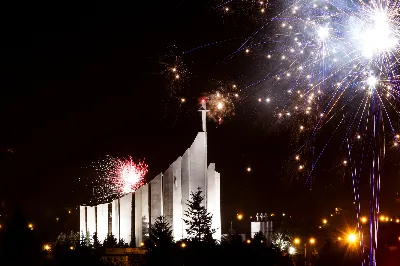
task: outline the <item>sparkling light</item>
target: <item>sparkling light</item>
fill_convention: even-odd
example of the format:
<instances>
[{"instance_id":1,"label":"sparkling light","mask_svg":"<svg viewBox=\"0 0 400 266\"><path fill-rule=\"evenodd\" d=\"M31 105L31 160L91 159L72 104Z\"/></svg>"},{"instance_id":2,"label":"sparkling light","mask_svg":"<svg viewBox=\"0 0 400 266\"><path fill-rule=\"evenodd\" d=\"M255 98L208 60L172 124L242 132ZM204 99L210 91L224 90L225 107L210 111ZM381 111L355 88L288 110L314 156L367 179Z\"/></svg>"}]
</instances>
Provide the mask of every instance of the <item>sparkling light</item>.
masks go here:
<instances>
[{"instance_id":1,"label":"sparkling light","mask_svg":"<svg viewBox=\"0 0 400 266\"><path fill-rule=\"evenodd\" d=\"M123 158L118 158L110 156L106 156L105 158L97 162L93 163L93 167L98 174L98 178L97 178L93 188L95 199L97 201L103 201L120 197L128 193L135 192L139 187L143 185L145 181L144 178L148 171L148 165L142 162L135 163L131 157Z\"/></svg>"},{"instance_id":2,"label":"sparkling light","mask_svg":"<svg viewBox=\"0 0 400 266\"><path fill-rule=\"evenodd\" d=\"M320 27L318 31L318 35L319 37L322 41L326 40L329 36L329 28L325 27Z\"/></svg>"},{"instance_id":3,"label":"sparkling light","mask_svg":"<svg viewBox=\"0 0 400 266\"><path fill-rule=\"evenodd\" d=\"M288 250L288 252L291 256L292 255L296 254L296 248L295 248L291 246L290 246Z\"/></svg>"}]
</instances>

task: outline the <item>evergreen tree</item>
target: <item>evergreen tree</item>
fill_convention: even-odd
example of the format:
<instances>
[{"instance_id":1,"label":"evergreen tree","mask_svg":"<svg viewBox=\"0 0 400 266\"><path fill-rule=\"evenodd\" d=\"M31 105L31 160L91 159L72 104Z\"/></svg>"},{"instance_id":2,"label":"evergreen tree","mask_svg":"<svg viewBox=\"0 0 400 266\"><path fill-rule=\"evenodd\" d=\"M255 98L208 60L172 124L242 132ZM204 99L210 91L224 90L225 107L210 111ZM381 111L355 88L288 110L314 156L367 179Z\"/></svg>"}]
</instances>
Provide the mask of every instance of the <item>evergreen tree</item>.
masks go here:
<instances>
[{"instance_id":1,"label":"evergreen tree","mask_svg":"<svg viewBox=\"0 0 400 266\"><path fill-rule=\"evenodd\" d=\"M103 247L108 248L114 248L118 246L118 244L117 240L113 234L108 234L106 238L103 243Z\"/></svg>"},{"instance_id":2,"label":"evergreen tree","mask_svg":"<svg viewBox=\"0 0 400 266\"><path fill-rule=\"evenodd\" d=\"M150 237L150 242L151 244L156 246L162 248L167 246L173 242L172 232L170 224L166 221L165 217L161 216L156 219L156 220L154 224L151 228Z\"/></svg>"},{"instance_id":3,"label":"evergreen tree","mask_svg":"<svg viewBox=\"0 0 400 266\"><path fill-rule=\"evenodd\" d=\"M89 247L93 246L91 244L91 237L89 232L86 232L86 237L85 235L83 246Z\"/></svg>"},{"instance_id":4,"label":"evergreen tree","mask_svg":"<svg viewBox=\"0 0 400 266\"><path fill-rule=\"evenodd\" d=\"M255 234L253 239L253 243L257 245L265 245L266 241L266 238L262 232L260 231Z\"/></svg>"},{"instance_id":5,"label":"evergreen tree","mask_svg":"<svg viewBox=\"0 0 400 266\"><path fill-rule=\"evenodd\" d=\"M121 248L128 247L129 247L129 244L127 243L125 243L124 239L120 238L117 246Z\"/></svg>"},{"instance_id":6,"label":"evergreen tree","mask_svg":"<svg viewBox=\"0 0 400 266\"><path fill-rule=\"evenodd\" d=\"M188 218L183 220L188 227L186 230L187 234L191 240L196 241L212 241L212 234L214 234L216 230L211 228L212 220L212 214L207 212L206 207L202 205L204 198L201 194L202 194L201 188L199 186L196 192L191 192L191 198L192 199L188 200L187 206L189 207L187 211L185 211L185 216Z\"/></svg>"},{"instance_id":7,"label":"evergreen tree","mask_svg":"<svg viewBox=\"0 0 400 266\"><path fill-rule=\"evenodd\" d=\"M97 250L98 249L101 247L101 244L98 238L97 232L96 231L93 235L93 248Z\"/></svg>"},{"instance_id":8,"label":"evergreen tree","mask_svg":"<svg viewBox=\"0 0 400 266\"><path fill-rule=\"evenodd\" d=\"M243 246L243 240L242 236L233 230L229 230L228 234L222 237L221 242L221 244L227 245L242 246Z\"/></svg>"}]
</instances>

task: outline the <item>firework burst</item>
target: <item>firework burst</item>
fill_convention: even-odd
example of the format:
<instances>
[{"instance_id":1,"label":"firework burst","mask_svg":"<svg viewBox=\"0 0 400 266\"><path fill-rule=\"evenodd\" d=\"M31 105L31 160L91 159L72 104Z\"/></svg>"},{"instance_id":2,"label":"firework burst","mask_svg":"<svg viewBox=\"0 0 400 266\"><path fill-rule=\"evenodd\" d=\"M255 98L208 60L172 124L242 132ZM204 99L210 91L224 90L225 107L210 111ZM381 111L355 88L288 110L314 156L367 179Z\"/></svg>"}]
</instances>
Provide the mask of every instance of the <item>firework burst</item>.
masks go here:
<instances>
[{"instance_id":1,"label":"firework burst","mask_svg":"<svg viewBox=\"0 0 400 266\"><path fill-rule=\"evenodd\" d=\"M125 158L117 158L110 156L106 156L105 158L93 164L93 165L98 177L95 182L93 190L95 199L97 201L108 201L115 198L118 198L126 194L134 192L145 183L144 177L148 171L148 166L143 162L135 163L131 157Z\"/></svg>"},{"instance_id":2,"label":"firework burst","mask_svg":"<svg viewBox=\"0 0 400 266\"><path fill-rule=\"evenodd\" d=\"M276 119L281 122L286 121L302 136L297 139L304 141L293 157L293 164L305 179L305 183L312 186L313 176L323 154L339 140L344 153L338 164L346 168L351 173L357 217L358 222L362 210L360 200L360 184L366 175L370 183L370 206L364 207L370 213L369 236L362 236L362 225L358 223L361 250L369 255L363 263L376 266L375 255L377 244L380 180L383 162L388 148L396 149L400 146L398 129L400 93L398 69L400 50L400 0L345 1L347 0L282 1L273 5L267 1L219 1L215 7L224 17L253 12L248 18L261 24L227 58L243 54L257 60L254 64L261 71L246 84L242 84L237 92L241 97L274 106ZM227 105L221 100L224 93L220 91L209 96L209 117L219 122L225 113L221 111ZM315 143L321 135L325 135L322 146ZM304 161L311 156L312 162Z\"/></svg>"},{"instance_id":3,"label":"firework burst","mask_svg":"<svg viewBox=\"0 0 400 266\"><path fill-rule=\"evenodd\" d=\"M229 91L225 89L221 88L221 90L211 93L201 99L202 103L206 102L209 110L207 113L208 118L220 124L223 122L224 118L234 115L235 106L234 105L234 101L239 101L239 96L236 85L231 85Z\"/></svg>"}]
</instances>

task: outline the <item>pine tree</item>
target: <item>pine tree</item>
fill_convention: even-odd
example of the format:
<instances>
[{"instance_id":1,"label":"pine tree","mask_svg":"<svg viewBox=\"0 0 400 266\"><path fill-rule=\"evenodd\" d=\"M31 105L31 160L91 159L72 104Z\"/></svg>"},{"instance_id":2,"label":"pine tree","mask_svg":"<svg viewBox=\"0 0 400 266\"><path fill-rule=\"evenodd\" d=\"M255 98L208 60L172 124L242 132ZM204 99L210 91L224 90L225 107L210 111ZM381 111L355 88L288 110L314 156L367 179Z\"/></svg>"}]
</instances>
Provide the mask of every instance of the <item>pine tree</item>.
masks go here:
<instances>
[{"instance_id":1,"label":"pine tree","mask_svg":"<svg viewBox=\"0 0 400 266\"><path fill-rule=\"evenodd\" d=\"M124 239L120 238L118 243L117 246L121 248L128 247L129 247L129 244L127 243L125 243Z\"/></svg>"},{"instance_id":2,"label":"pine tree","mask_svg":"<svg viewBox=\"0 0 400 266\"><path fill-rule=\"evenodd\" d=\"M202 205L204 198L201 194L202 194L201 188L199 186L196 192L191 192L191 198L192 199L188 200L187 206L189 207L187 211L185 211L185 217L188 218L183 220L188 227L186 230L187 234L191 240L196 241L212 241L212 234L214 234L216 230L211 228L212 220L212 214L207 212L206 207Z\"/></svg>"},{"instance_id":3,"label":"pine tree","mask_svg":"<svg viewBox=\"0 0 400 266\"><path fill-rule=\"evenodd\" d=\"M98 238L97 232L96 231L93 235L93 248L97 250L97 249L101 248L101 244Z\"/></svg>"},{"instance_id":4,"label":"pine tree","mask_svg":"<svg viewBox=\"0 0 400 266\"><path fill-rule=\"evenodd\" d=\"M87 247L91 247L91 237L89 232L86 232L86 234L84 238L83 239L83 243L81 243L81 245Z\"/></svg>"},{"instance_id":5,"label":"pine tree","mask_svg":"<svg viewBox=\"0 0 400 266\"><path fill-rule=\"evenodd\" d=\"M167 246L173 242L172 232L170 224L166 221L165 217L161 216L159 218L158 216L154 224L151 228L150 237L151 244L161 248Z\"/></svg>"},{"instance_id":6,"label":"pine tree","mask_svg":"<svg viewBox=\"0 0 400 266\"><path fill-rule=\"evenodd\" d=\"M113 234L108 234L106 238L103 243L103 247L108 248L113 248L117 247L118 243L117 240Z\"/></svg>"}]
</instances>

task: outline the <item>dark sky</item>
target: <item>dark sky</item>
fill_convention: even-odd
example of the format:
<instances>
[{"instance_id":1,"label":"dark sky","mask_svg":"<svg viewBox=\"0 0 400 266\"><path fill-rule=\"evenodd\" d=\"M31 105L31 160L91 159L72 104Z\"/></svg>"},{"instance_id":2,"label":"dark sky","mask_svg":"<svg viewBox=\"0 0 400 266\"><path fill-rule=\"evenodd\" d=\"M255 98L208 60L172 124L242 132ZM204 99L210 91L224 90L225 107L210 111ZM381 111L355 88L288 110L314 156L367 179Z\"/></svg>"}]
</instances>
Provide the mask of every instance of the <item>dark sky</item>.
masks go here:
<instances>
[{"instance_id":1,"label":"dark sky","mask_svg":"<svg viewBox=\"0 0 400 266\"><path fill-rule=\"evenodd\" d=\"M132 155L136 160L145 158L150 168L149 179L167 168L191 143L200 127L200 117L196 110L204 85L216 79L226 80L226 72L238 72L220 62L238 44L233 41L209 50L204 49L189 59L193 76L183 96L188 98L187 106L180 106L179 101L169 98L160 61L173 44L183 51L213 41L238 38L249 35L254 29L253 24L246 27L240 26L240 22L232 23L219 16L206 1L178 1L112 1L92 3L55 1L41 4L10 4L2 8L1 75L0 117L1 121L0 141L2 152L0 197L12 202L21 200L31 214L81 203L90 191L84 190L76 180L84 174L83 168L107 154L118 156ZM209 162L217 162L217 169L221 174L223 222L227 222L238 211L248 213L278 211L301 213L306 210L317 215L338 205L351 204L351 187L348 178L329 163L337 154L329 156L321 162L321 170L316 172L312 192L303 179L290 181L294 174L284 170L293 149L290 145L291 135L286 129L273 124L270 112L256 112L250 107L243 107L221 125L209 122ZM398 183L398 170L390 169L391 189L383 196L392 204ZM245 171L249 165L253 170L250 174Z\"/></svg>"}]
</instances>

